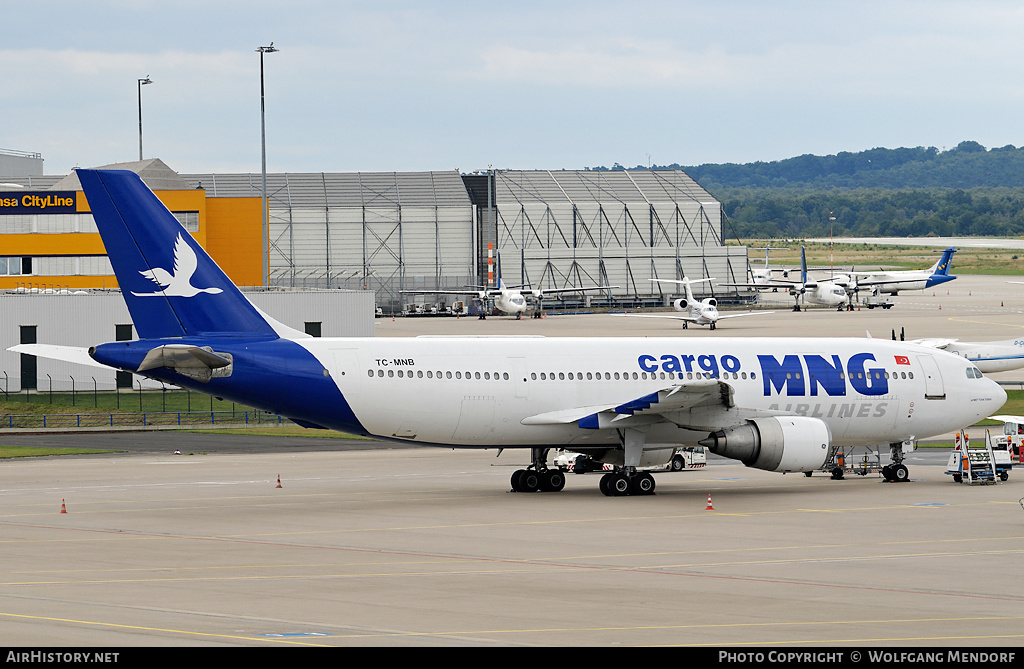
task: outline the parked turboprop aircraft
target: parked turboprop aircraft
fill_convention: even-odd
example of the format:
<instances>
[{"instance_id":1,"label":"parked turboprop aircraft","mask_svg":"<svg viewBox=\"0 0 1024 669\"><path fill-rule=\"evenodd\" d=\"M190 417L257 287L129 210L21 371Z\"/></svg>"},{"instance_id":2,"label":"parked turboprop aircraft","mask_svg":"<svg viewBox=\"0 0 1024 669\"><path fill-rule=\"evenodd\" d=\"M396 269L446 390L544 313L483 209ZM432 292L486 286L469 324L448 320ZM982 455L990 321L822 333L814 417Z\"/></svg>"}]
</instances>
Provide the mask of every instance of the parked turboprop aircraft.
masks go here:
<instances>
[{"instance_id":1,"label":"parked turboprop aircraft","mask_svg":"<svg viewBox=\"0 0 1024 669\"><path fill-rule=\"evenodd\" d=\"M678 284L684 287L685 298L676 299L673 303L674 310L686 314L681 316L661 314L626 314L626 316L682 320L682 329L686 329L689 323L700 325L709 325L711 330L716 329L717 322L722 319L744 316L770 314L775 312L746 312L721 315L717 309L717 301L714 297L701 300L696 300L692 292L691 284L714 280L714 278L708 278L691 281L687 277L681 280L649 279L654 282Z\"/></svg>"},{"instance_id":2,"label":"parked turboprop aircraft","mask_svg":"<svg viewBox=\"0 0 1024 669\"><path fill-rule=\"evenodd\" d=\"M532 297L539 301L550 295L587 291L608 290L614 289L619 286L599 286L553 289L538 289L506 286L500 277L496 288L490 288L484 287L473 289L429 290L404 290L400 292L407 294L442 295L468 295L475 296L483 300L492 299L496 308L504 313L521 318L523 313L529 308L526 296Z\"/></svg>"},{"instance_id":3,"label":"parked turboprop aircraft","mask_svg":"<svg viewBox=\"0 0 1024 669\"><path fill-rule=\"evenodd\" d=\"M547 467L548 450L562 445L618 467L600 480L605 495L653 493L654 478L637 468L667 462L678 445L700 445L752 467L777 472L814 471L822 466L833 447L890 444L895 458L902 458L901 443L953 431L998 411L1007 394L963 358L908 343L885 340L826 338L580 338L510 337L314 338L284 326L256 309L132 171L78 170L78 175L140 339L99 344L87 350L92 361L283 415L300 424L422 445L473 448L530 448L533 463L511 477L516 491L561 490L565 475ZM26 344L11 350L61 358L57 349ZM158 268L175 275L174 290L152 285ZM891 478L905 481L908 471L897 459ZM194 252L195 266L178 262Z\"/></svg>"},{"instance_id":4,"label":"parked turboprop aircraft","mask_svg":"<svg viewBox=\"0 0 1024 669\"><path fill-rule=\"evenodd\" d=\"M801 248L801 264L800 281L782 281L774 280L770 282L758 283L724 283L719 285L730 287L760 288L771 287L786 288L795 298L794 310L799 312L801 301L828 306L834 306L841 310L849 303L849 299L846 288L835 281L827 280L818 281L808 276L804 246Z\"/></svg>"},{"instance_id":5,"label":"parked turboprop aircraft","mask_svg":"<svg viewBox=\"0 0 1024 669\"><path fill-rule=\"evenodd\" d=\"M763 268L755 269L751 268L751 283L755 285L762 284L769 284L774 280L773 271L769 266L769 257L771 248L769 243L763 248L757 248L756 250L765 250L765 258ZM788 247L776 248L776 250L788 250ZM788 276L788 271L783 271L783 277ZM772 289L777 292L777 286Z\"/></svg>"},{"instance_id":6,"label":"parked turboprop aircraft","mask_svg":"<svg viewBox=\"0 0 1024 669\"><path fill-rule=\"evenodd\" d=\"M834 282L843 286L852 297L861 289L865 289L895 295L902 291L930 288L958 278L949 274L953 254L957 251L953 246L943 251L939 260L928 269L916 270L882 271L850 271L833 277Z\"/></svg>"}]
</instances>

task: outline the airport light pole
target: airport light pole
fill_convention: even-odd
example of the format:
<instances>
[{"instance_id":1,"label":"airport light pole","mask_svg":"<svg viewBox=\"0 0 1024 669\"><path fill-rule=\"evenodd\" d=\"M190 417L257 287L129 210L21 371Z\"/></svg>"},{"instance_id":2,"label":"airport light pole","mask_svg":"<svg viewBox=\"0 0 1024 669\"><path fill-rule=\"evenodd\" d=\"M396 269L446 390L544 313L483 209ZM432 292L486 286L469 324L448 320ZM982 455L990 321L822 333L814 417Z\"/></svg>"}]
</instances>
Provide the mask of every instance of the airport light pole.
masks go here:
<instances>
[{"instance_id":1,"label":"airport light pole","mask_svg":"<svg viewBox=\"0 0 1024 669\"><path fill-rule=\"evenodd\" d=\"M147 74L147 77L143 79L138 79L138 100L139 122L139 160L143 161L143 133L142 116L141 93L141 86L153 83Z\"/></svg>"},{"instance_id":2,"label":"airport light pole","mask_svg":"<svg viewBox=\"0 0 1024 669\"><path fill-rule=\"evenodd\" d=\"M261 141L262 163L262 279L264 287L269 286L269 241L268 218L268 204L266 178L266 151L265 128L265 98L264 75L264 54L278 51L271 42L269 46L260 46L256 50L260 55L261 108Z\"/></svg>"}]
</instances>

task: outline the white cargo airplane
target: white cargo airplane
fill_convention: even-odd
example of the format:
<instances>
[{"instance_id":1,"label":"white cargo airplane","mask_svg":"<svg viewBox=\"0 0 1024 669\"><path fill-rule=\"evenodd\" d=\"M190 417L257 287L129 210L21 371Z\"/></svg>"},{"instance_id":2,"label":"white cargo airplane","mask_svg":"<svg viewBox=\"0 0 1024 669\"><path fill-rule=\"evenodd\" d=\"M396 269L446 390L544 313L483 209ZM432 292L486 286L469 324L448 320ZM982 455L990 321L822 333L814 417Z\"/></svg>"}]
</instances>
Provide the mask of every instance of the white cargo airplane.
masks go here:
<instances>
[{"instance_id":1,"label":"white cargo airplane","mask_svg":"<svg viewBox=\"0 0 1024 669\"><path fill-rule=\"evenodd\" d=\"M605 495L650 494L655 479L640 467L667 463L676 447L704 445L715 453L770 472L809 472L820 469L834 447L890 444L896 462L890 469L893 480L907 480L900 444L956 430L997 412L1007 398L1005 392L967 360L933 349L891 340L839 338L564 338L522 337L313 338L279 323L254 307L134 172L124 171L82 169L78 175L140 339L105 343L70 352L42 345L15 345L17 352L81 361L83 353L97 363L273 412L308 427L333 429L405 443L462 448L530 449L533 463L511 476L514 491L562 490L566 476L546 463L550 448L569 447L617 468L600 479ZM197 257L185 291L152 295L154 268L173 268L179 234Z\"/></svg>"},{"instance_id":2,"label":"white cargo airplane","mask_svg":"<svg viewBox=\"0 0 1024 669\"><path fill-rule=\"evenodd\" d=\"M804 247L801 247L801 262L800 281L783 281L773 280L769 282L757 283L724 283L720 286L751 288L756 289L770 287L788 289L791 295L795 297L794 311L799 311L801 302L837 307L840 311L849 303L850 299L844 286L832 280L816 280L808 276Z\"/></svg>"},{"instance_id":3,"label":"white cargo airplane","mask_svg":"<svg viewBox=\"0 0 1024 669\"><path fill-rule=\"evenodd\" d=\"M464 295L475 296L482 300L492 299L497 310L510 315L515 315L517 319L521 319L522 315L530 307L525 296L530 296L539 301L550 295L578 292L616 289L619 286L599 286L553 289L538 289L506 286L500 277L496 288L483 287L475 289L423 290L403 290L402 293L409 294L436 295Z\"/></svg>"},{"instance_id":4,"label":"white cargo airplane","mask_svg":"<svg viewBox=\"0 0 1024 669\"><path fill-rule=\"evenodd\" d=\"M775 312L752 312L734 313L722 315L717 308L717 301L714 297L701 300L696 300L692 292L691 284L714 280L714 278L708 278L691 281L687 277L681 280L649 279L654 282L683 285L685 297L674 300L673 305L674 310L685 314L680 316L660 314L626 314L627 316L681 320L683 329L687 329L689 323L697 325L709 325L711 330L716 329L717 322L722 319L745 316L770 314Z\"/></svg>"}]
</instances>

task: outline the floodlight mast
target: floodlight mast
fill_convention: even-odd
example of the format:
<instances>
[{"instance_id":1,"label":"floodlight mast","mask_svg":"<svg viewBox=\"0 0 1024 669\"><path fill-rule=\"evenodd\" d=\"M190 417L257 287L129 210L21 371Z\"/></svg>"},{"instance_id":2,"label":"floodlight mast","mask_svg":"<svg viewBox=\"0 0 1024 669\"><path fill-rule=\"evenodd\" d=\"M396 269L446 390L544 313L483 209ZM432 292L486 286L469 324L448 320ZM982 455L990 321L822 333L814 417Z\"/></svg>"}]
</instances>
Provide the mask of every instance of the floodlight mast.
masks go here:
<instances>
[{"instance_id":1,"label":"floodlight mast","mask_svg":"<svg viewBox=\"0 0 1024 669\"><path fill-rule=\"evenodd\" d=\"M153 83L147 74L147 77L142 79L138 79L138 102L139 124L139 160L143 161L143 131L142 116L141 93L141 86Z\"/></svg>"},{"instance_id":2,"label":"floodlight mast","mask_svg":"<svg viewBox=\"0 0 1024 669\"><path fill-rule=\"evenodd\" d=\"M266 151L265 128L265 97L264 74L264 54L278 51L271 42L269 46L260 46L256 50L260 55L261 108L261 151L262 183L262 282L264 287L269 286L269 241L268 218L268 204L266 178Z\"/></svg>"}]
</instances>

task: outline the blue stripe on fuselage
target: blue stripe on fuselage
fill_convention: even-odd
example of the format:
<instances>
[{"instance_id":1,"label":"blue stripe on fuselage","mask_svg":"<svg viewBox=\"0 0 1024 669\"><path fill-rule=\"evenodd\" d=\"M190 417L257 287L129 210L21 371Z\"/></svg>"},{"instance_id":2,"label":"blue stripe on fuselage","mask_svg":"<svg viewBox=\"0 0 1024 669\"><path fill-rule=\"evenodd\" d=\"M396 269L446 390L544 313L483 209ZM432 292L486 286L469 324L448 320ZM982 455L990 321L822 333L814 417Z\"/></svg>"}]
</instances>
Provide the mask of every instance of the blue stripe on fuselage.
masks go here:
<instances>
[{"instance_id":1,"label":"blue stripe on fuselage","mask_svg":"<svg viewBox=\"0 0 1024 669\"><path fill-rule=\"evenodd\" d=\"M282 415L286 417L332 429L365 436L369 434L361 424L335 382L326 372L325 367L307 350L293 341L271 337L210 336L169 339L147 339L129 342L107 343L95 347L93 356L98 362L123 369L135 370L149 351L163 345L182 345L207 346L220 353L230 353L234 359L230 377L214 378L206 384L181 375L167 368L148 370L145 375L155 379Z\"/></svg>"}]
</instances>

